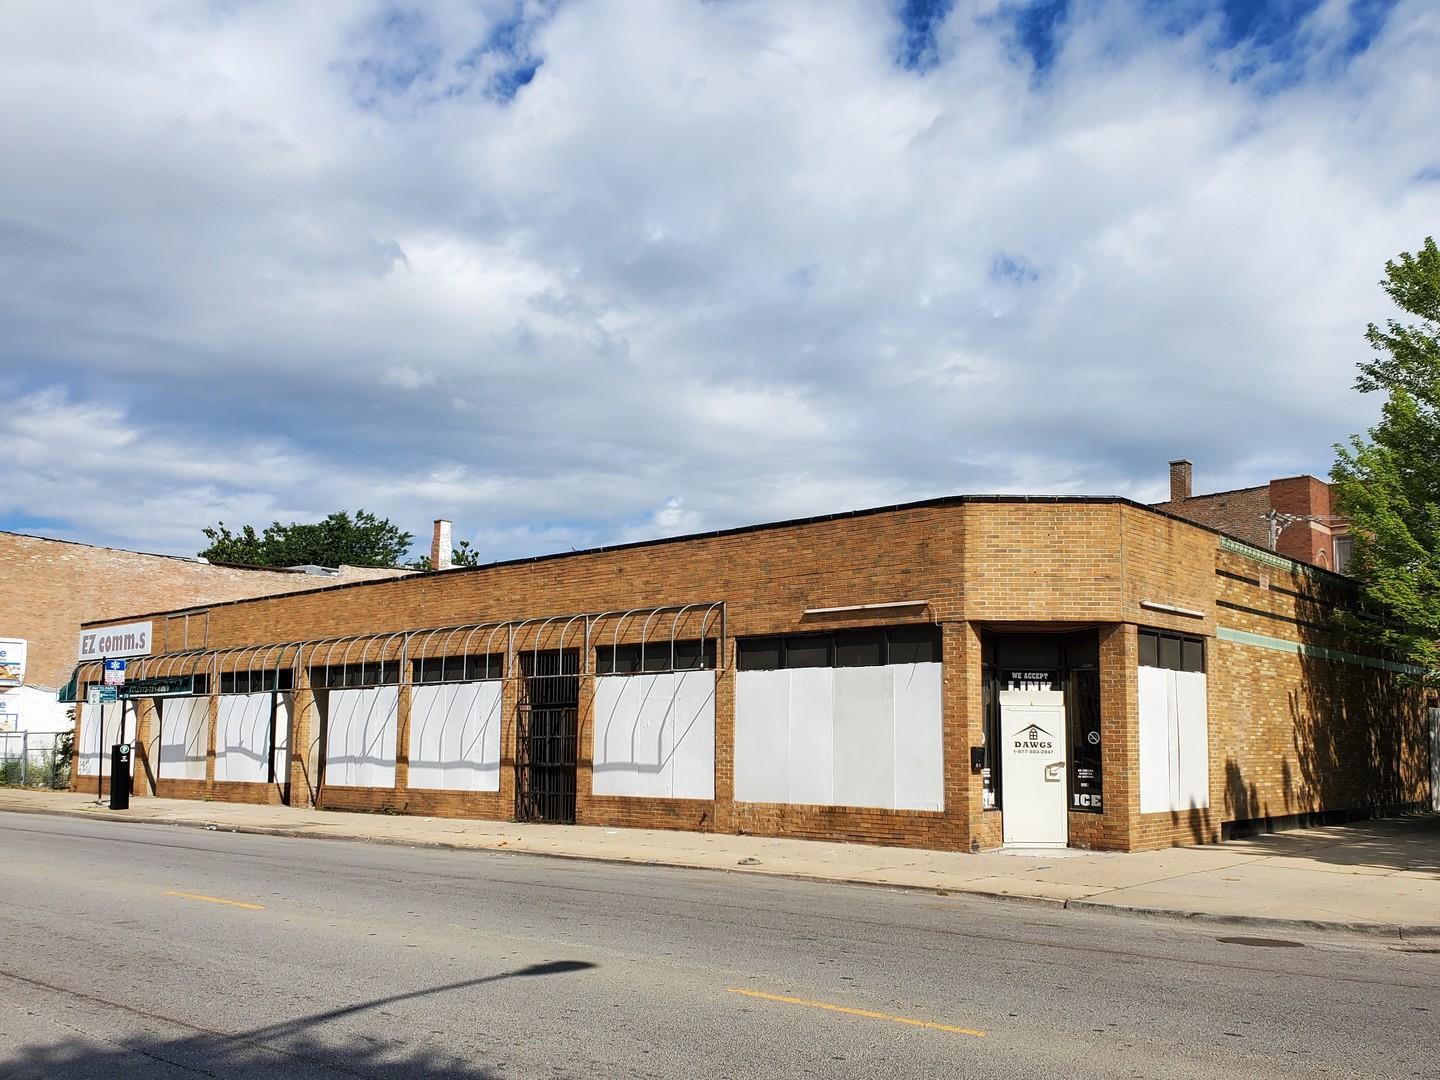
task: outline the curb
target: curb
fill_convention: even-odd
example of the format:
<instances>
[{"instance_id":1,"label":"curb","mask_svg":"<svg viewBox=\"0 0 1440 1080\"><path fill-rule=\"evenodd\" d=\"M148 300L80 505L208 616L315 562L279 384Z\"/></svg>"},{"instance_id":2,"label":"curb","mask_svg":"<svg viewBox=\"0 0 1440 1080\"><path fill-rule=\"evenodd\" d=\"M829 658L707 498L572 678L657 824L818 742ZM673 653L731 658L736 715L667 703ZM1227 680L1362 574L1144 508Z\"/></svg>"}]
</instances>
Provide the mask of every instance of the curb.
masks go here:
<instances>
[{"instance_id":1,"label":"curb","mask_svg":"<svg viewBox=\"0 0 1440 1080\"><path fill-rule=\"evenodd\" d=\"M505 855L519 855L620 866L663 867L922 893L929 893L951 898L988 900L1088 913L1170 922L1318 933L1345 933L1371 938L1425 939L1440 938L1440 925L1349 922L1217 913L1116 904L1089 898L1070 899L942 886L928 886L734 866L714 866L682 861L627 858L583 853L462 844L391 837L336 834L317 829L243 825L224 825L196 819L184 820L148 816L119 819L88 810L70 808L0 805L0 812L60 816L81 820L178 827L246 835L377 844L386 846Z\"/></svg>"},{"instance_id":2,"label":"curb","mask_svg":"<svg viewBox=\"0 0 1440 1080\"><path fill-rule=\"evenodd\" d=\"M1302 932L1347 933L1374 937L1419 938L1440 937L1440 925L1422 924L1397 924L1312 920L1194 911L1126 905L1088 899L1067 900L1063 906L1069 910L1105 913L1160 921L1183 922L1222 926L1246 927L1273 930L1281 929Z\"/></svg>"},{"instance_id":3,"label":"curb","mask_svg":"<svg viewBox=\"0 0 1440 1080\"><path fill-rule=\"evenodd\" d=\"M234 834L345 842L507 856L525 856L618 866L670 868L747 876L941 895L949 898L993 900L1058 909L1065 908L1067 901L1054 897L968 890L954 887L912 885L877 880L829 876L741 866L718 866L675 860L664 861L558 851L451 843L446 841L338 834L304 828L218 824L212 822L153 817L128 817L121 819L98 815L92 811L66 808L16 808L0 806L0 811L66 817L84 821L119 822L125 824L170 826Z\"/></svg>"}]
</instances>

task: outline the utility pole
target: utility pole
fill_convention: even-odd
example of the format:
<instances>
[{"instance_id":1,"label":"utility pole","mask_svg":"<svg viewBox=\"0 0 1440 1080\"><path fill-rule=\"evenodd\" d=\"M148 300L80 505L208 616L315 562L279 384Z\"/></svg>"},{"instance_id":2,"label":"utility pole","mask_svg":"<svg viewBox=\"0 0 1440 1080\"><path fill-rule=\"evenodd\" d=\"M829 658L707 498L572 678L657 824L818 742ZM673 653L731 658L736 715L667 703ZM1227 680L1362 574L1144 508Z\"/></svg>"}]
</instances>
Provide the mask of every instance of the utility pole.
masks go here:
<instances>
[{"instance_id":1,"label":"utility pole","mask_svg":"<svg viewBox=\"0 0 1440 1080\"><path fill-rule=\"evenodd\" d=\"M1337 515L1298 515L1281 512L1272 508L1263 515L1267 523L1268 547L1271 551L1277 550L1278 540L1285 529L1298 522L1312 522L1328 524L1345 520Z\"/></svg>"}]
</instances>

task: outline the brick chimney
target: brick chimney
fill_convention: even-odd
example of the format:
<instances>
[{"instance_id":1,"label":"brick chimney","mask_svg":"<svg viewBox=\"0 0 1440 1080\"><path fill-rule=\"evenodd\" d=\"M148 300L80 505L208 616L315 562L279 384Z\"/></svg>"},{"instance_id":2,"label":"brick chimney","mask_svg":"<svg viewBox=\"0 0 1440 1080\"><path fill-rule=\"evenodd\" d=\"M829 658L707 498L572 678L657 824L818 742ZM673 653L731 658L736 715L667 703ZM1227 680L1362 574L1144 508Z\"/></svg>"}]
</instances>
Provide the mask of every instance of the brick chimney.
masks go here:
<instances>
[{"instance_id":1,"label":"brick chimney","mask_svg":"<svg viewBox=\"0 0 1440 1080\"><path fill-rule=\"evenodd\" d=\"M1187 500L1192 496L1192 463L1186 459L1177 459L1169 462L1170 478L1170 501L1175 502Z\"/></svg>"},{"instance_id":2,"label":"brick chimney","mask_svg":"<svg viewBox=\"0 0 1440 1080\"><path fill-rule=\"evenodd\" d=\"M452 522L444 519L435 519L433 526L432 545L430 559L432 570L444 570L452 567Z\"/></svg>"}]
</instances>

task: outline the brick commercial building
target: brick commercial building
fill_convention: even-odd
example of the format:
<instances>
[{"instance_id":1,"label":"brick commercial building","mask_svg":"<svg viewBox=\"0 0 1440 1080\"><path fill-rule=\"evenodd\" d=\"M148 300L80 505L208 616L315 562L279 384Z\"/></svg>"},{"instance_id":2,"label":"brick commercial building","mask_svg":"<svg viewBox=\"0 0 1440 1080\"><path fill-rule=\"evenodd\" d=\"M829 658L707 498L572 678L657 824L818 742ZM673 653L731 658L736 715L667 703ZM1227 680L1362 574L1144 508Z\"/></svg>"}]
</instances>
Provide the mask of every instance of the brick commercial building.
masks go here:
<instances>
[{"instance_id":1,"label":"brick commercial building","mask_svg":"<svg viewBox=\"0 0 1440 1080\"><path fill-rule=\"evenodd\" d=\"M1007 844L1135 849L1219 839L1233 830L1321 816L1362 815L1428 804L1432 752L1421 697L1397 678L1399 666L1336 634L1329 612L1352 601L1351 582L1151 508L1117 498L954 498L208 606L184 626L171 611L90 622L84 631L112 649L146 632L152 652L131 647L129 700L80 710L76 777L90 791L112 741L133 738L136 793L425 814L741 832L971 850ZM76 694L100 677L98 662L79 667Z\"/></svg>"},{"instance_id":2,"label":"brick commercial building","mask_svg":"<svg viewBox=\"0 0 1440 1080\"><path fill-rule=\"evenodd\" d=\"M344 567L331 571L283 570L215 565L199 559L149 554L0 531L0 654L0 663L13 658L16 663L0 675L0 730L51 732L69 728L68 707L55 698L75 666L81 620L116 616L136 609L179 609L240 598L310 589L322 582L346 582L396 576L406 571ZM188 621L182 610L175 617L182 626Z\"/></svg>"},{"instance_id":3,"label":"brick commercial building","mask_svg":"<svg viewBox=\"0 0 1440 1080\"><path fill-rule=\"evenodd\" d=\"M1265 485L1198 495L1192 493L1193 463L1180 458L1170 462L1170 500L1156 504L1157 508L1215 529L1256 546L1323 569L1344 572L1350 556L1351 538L1347 522L1333 511L1330 484L1313 476L1305 475L1276 479Z\"/></svg>"}]
</instances>

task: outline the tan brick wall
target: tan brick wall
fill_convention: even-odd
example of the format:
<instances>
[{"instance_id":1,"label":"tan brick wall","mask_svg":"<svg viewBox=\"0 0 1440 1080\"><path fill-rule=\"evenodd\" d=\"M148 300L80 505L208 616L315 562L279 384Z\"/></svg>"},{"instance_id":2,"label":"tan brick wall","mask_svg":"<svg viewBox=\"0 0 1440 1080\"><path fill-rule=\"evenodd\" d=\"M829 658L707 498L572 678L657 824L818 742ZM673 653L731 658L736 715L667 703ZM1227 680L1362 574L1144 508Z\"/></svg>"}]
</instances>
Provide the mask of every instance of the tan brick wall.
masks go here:
<instances>
[{"instance_id":1,"label":"tan brick wall","mask_svg":"<svg viewBox=\"0 0 1440 1080\"><path fill-rule=\"evenodd\" d=\"M1427 798L1429 759L1422 692L1375 668L1224 641L1214 642L1210 708L1212 731L1212 807L1223 807L1222 821L1231 821L1421 803ZM1222 623L1230 628L1291 642L1360 654L1373 654L1364 644L1345 637L1333 627L1332 612L1349 601L1350 586L1326 575L1289 572L1222 550L1218 567L1237 577L1220 577L1221 614Z\"/></svg>"},{"instance_id":2,"label":"tan brick wall","mask_svg":"<svg viewBox=\"0 0 1440 1080\"><path fill-rule=\"evenodd\" d=\"M1128 504L985 500L892 511L431 575L411 580L341 588L212 607L210 644L226 646L707 600L725 600L729 639L717 680L715 799L703 801L596 797L588 793L594 743L588 679L582 679L577 818L581 823L732 831L959 849L999 844L1001 813L983 810L980 777L969 768L970 747L983 744L980 634L986 626L1100 625L1105 813L1069 815L1073 841L1087 847L1128 849L1216 840L1226 820L1293 807L1331 809L1417 795L1422 780L1418 712L1390 680L1214 640L1216 625L1331 644L1340 640L1322 622L1344 593L1344 584L1322 575L1294 574L1221 549L1215 534ZM734 639L743 636L934 620L943 624L944 812L734 803ZM1211 807L1184 814L1138 814L1137 629L1143 625L1203 635L1209 648ZM505 686L500 792L477 795L405 790L408 691L401 694L395 789L324 788L322 806L506 819L514 817L516 679ZM301 672L292 740L291 800L303 805L315 783L315 716ZM804 616L804 609L927 599L930 608ZM1201 617L1144 608L1143 602L1189 609ZM223 786L207 781L207 797L229 797ZM1379 738L1400 740L1396 758Z\"/></svg>"}]
</instances>

